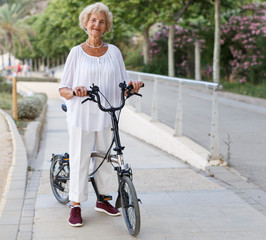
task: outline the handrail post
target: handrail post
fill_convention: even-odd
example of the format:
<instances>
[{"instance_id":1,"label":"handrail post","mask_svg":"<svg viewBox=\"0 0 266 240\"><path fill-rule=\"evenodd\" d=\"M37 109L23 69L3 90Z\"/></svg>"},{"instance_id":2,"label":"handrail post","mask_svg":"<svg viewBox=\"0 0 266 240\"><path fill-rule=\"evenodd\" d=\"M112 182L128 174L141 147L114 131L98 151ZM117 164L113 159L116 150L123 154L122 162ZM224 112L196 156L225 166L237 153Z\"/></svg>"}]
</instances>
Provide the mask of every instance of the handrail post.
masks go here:
<instances>
[{"instance_id":1,"label":"handrail post","mask_svg":"<svg viewBox=\"0 0 266 240\"><path fill-rule=\"evenodd\" d=\"M136 98L135 99L136 107L135 111L136 109L136 112L141 112L141 99L142 98L138 97ZM138 81L141 81L141 77L139 73L138 76Z\"/></svg>"},{"instance_id":2,"label":"handrail post","mask_svg":"<svg viewBox=\"0 0 266 240\"><path fill-rule=\"evenodd\" d=\"M157 121L158 119L158 81L157 77L154 77L153 93L152 102L152 114L151 112L152 121Z\"/></svg>"},{"instance_id":3,"label":"handrail post","mask_svg":"<svg viewBox=\"0 0 266 240\"><path fill-rule=\"evenodd\" d=\"M180 83L179 81L178 97L177 108L175 124L175 129L174 136L182 136L182 128L183 112L183 85L182 80Z\"/></svg>"},{"instance_id":4,"label":"handrail post","mask_svg":"<svg viewBox=\"0 0 266 240\"><path fill-rule=\"evenodd\" d=\"M212 164L219 164L222 159L220 152L219 135L219 127L218 108L218 97L217 90L215 87L213 90L212 115L211 126L210 150L209 161Z\"/></svg>"}]
</instances>

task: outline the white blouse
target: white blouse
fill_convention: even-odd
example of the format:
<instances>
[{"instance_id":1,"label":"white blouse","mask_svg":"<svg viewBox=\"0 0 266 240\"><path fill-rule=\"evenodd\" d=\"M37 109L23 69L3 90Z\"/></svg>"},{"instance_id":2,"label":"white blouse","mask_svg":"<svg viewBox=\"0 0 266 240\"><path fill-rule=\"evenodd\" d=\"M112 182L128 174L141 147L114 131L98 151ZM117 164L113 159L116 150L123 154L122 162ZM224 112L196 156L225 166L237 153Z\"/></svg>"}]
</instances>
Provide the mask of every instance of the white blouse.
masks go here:
<instances>
[{"instance_id":1,"label":"white blouse","mask_svg":"<svg viewBox=\"0 0 266 240\"><path fill-rule=\"evenodd\" d=\"M118 83L125 81L128 83L128 79L123 59L120 50L115 46L111 44L108 44L108 49L106 53L99 57L89 55L82 49L81 44L72 48L67 58L60 84L58 89L66 87L72 89L73 89L77 86L85 86L89 91L92 84L99 86L99 89L111 104L113 106L119 106L121 99L121 91ZM79 127L87 131L101 131L111 125L111 119L109 114L100 110L96 102L88 101L82 104L80 103L87 97L77 97L75 96L68 100L63 98L67 106L67 116L66 118L68 123L74 126ZM108 103L101 97L102 106L109 107Z\"/></svg>"}]
</instances>

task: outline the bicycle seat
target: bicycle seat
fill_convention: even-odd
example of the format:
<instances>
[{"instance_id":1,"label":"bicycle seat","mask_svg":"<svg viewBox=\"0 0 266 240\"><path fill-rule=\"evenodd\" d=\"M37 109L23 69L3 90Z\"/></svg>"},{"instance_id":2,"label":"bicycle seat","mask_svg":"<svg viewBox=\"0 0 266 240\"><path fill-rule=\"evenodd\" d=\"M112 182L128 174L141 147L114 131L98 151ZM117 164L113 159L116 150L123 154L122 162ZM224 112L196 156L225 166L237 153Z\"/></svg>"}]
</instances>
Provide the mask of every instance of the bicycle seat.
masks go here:
<instances>
[{"instance_id":1,"label":"bicycle seat","mask_svg":"<svg viewBox=\"0 0 266 240\"><path fill-rule=\"evenodd\" d=\"M61 107L64 112L67 112L67 108L66 104L62 104Z\"/></svg>"}]
</instances>

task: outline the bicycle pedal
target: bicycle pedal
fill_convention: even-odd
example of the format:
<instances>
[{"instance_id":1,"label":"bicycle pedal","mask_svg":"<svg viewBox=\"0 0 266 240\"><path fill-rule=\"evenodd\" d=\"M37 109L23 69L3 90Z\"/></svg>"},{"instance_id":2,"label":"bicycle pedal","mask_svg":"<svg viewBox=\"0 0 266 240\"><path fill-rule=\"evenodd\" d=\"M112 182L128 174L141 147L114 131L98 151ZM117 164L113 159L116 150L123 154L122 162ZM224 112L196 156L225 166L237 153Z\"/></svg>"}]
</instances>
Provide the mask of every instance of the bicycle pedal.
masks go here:
<instances>
[{"instance_id":1,"label":"bicycle pedal","mask_svg":"<svg viewBox=\"0 0 266 240\"><path fill-rule=\"evenodd\" d=\"M108 195L103 197L104 201L111 201L112 200L112 196Z\"/></svg>"}]
</instances>

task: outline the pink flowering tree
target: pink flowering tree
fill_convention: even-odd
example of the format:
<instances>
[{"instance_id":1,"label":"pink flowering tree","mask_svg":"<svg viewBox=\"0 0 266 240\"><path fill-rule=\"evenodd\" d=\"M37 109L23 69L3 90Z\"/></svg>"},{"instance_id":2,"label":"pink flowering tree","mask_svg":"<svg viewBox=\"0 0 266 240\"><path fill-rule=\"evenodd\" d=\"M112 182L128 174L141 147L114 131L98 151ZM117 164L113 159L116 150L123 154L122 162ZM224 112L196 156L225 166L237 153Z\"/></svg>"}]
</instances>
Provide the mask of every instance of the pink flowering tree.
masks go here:
<instances>
[{"instance_id":1,"label":"pink flowering tree","mask_svg":"<svg viewBox=\"0 0 266 240\"><path fill-rule=\"evenodd\" d=\"M266 67L266 16L266 4L264 3L256 4L252 3L249 5L242 7L239 16L231 16L227 23L223 24L221 31L221 42L222 48L221 55L222 59L221 60L225 74L228 80L237 80L240 82L251 82L256 84L262 82L266 79L266 75L265 71Z\"/></svg>"},{"instance_id":2,"label":"pink flowering tree","mask_svg":"<svg viewBox=\"0 0 266 240\"><path fill-rule=\"evenodd\" d=\"M200 39L197 35L195 30L191 29L187 29L180 26L176 25L174 35L174 47L175 69L175 75L179 77L185 77L194 78L194 53L195 45L194 47L195 40ZM157 62L160 57L160 63L167 62L167 54L168 48L167 50L168 33L169 29L168 26L162 26L150 39L150 56L153 62ZM161 69L158 63L158 67L154 67L158 72ZM200 40L202 47L204 42L205 41ZM164 74L163 71L159 73Z\"/></svg>"}]
</instances>

